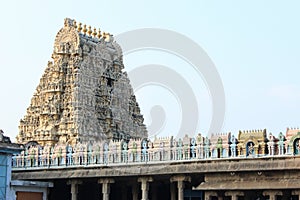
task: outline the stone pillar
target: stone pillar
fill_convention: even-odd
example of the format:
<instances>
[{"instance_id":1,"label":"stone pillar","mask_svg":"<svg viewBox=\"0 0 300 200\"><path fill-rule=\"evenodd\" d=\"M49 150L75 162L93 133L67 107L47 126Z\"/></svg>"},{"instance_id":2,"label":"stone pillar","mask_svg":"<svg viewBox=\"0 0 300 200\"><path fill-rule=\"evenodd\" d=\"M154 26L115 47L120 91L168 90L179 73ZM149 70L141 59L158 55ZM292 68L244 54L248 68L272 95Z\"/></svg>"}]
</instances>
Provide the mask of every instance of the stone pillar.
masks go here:
<instances>
[{"instance_id":1,"label":"stone pillar","mask_svg":"<svg viewBox=\"0 0 300 200\"><path fill-rule=\"evenodd\" d=\"M179 180L177 183L178 191L178 200L184 200L184 185L183 181Z\"/></svg>"},{"instance_id":2,"label":"stone pillar","mask_svg":"<svg viewBox=\"0 0 300 200\"><path fill-rule=\"evenodd\" d=\"M225 196L231 196L231 200L238 200L238 196L244 196L244 193L241 191L227 191L226 193L225 191Z\"/></svg>"},{"instance_id":3,"label":"stone pillar","mask_svg":"<svg viewBox=\"0 0 300 200\"><path fill-rule=\"evenodd\" d=\"M138 200L138 186L136 183L132 185L132 194L133 200Z\"/></svg>"},{"instance_id":4,"label":"stone pillar","mask_svg":"<svg viewBox=\"0 0 300 200\"><path fill-rule=\"evenodd\" d=\"M173 182L177 182L178 194L178 200L184 200L184 181L188 181L191 182L191 177L182 175L177 175L179 176L175 176L171 177L170 181Z\"/></svg>"},{"instance_id":5,"label":"stone pillar","mask_svg":"<svg viewBox=\"0 0 300 200\"><path fill-rule=\"evenodd\" d=\"M138 177L138 182L141 182L142 198L142 200L148 200L149 183L150 182L154 181L153 180L153 178L151 177L140 177L139 179Z\"/></svg>"},{"instance_id":6,"label":"stone pillar","mask_svg":"<svg viewBox=\"0 0 300 200\"><path fill-rule=\"evenodd\" d=\"M269 200L276 200L276 195L282 195L283 194L282 191L278 190L267 190L263 191L263 196L269 196L270 197Z\"/></svg>"},{"instance_id":7,"label":"stone pillar","mask_svg":"<svg viewBox=\"0 0 300 200\"><path fill-rule=\"evenodd\" d=\"M99 178L98 183L102 184L102 190L103 198L101 199L105 200L109 200L110 188L110 184L114 183L114 179L110 178L102 178L104 179L100 179Z\"/></svg>"},{"instance_id":8,"label":"stone pillar","mask_svg":"<svg viewBox=\"0 0 300 200\"><path fill-rule=\"evenodd\" d=\"M176 200L176 192L175 194L176 190L174 183L172 183L174 182L170 183L170 192L171 200Z\"/></svg>"},{"instance_id":9,"label":"stone pillar","mask_svg":"<svg viewBox=\"0 0 300 200\"><path fill-rule=\"evenodd\" d=\"M218 196L217 192L211 191L205 191L204 194L204 198L205 200L209 200L212 198L210 197L216 196L214 197L218 197Z\"/></svg>"},{"instance_id":10,"label":"stone pillar","mask_svg":"<svg viewBox=\"0 0 300 200\"><path fill-rule=\"evenodd\" d=\"M78 189L78 185L83 183L81 182L83 181L77 180L70 180L66 183L69 185L71 185L71 200L77 200Z\"/></svg>"},{"instance_id":11,"label":"stone pillar","mask_svg":"<svg viewBox=\"0 0 300 200\"><path fill-rule=\"evenodd\" d=\"M262 154L265 155L266 154L265 150L266 146L266 144L262 144L261 149L262 147ZM258 156L258 153L257 154Z\"/></svg>"}]
</instances>

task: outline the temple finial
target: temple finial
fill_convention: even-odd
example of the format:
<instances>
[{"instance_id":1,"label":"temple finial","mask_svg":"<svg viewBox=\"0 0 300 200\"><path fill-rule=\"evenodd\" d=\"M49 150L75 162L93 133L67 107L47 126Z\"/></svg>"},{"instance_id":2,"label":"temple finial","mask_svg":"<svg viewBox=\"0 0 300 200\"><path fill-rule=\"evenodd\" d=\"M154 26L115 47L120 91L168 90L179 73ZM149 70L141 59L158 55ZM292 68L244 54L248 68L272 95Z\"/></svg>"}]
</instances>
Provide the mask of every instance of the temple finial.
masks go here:
<instances>
[{"instance_id":1,"label":"temple finial","mask_svg":"<svg viewBox=\"0 0 300 200\"><path fill-rule=\"evenodd\" d=\"M76 30L77 26L76 21L74 19L73 24L73 25Z\"/></svg>"},{"instance_id":2,"label":"temple finial","mask_svg":"<svg viewBox=\"0 0 300 200\"><path fill-rule=\"evenodd\" d=\"M93 30L92 36L93 35L94 38L96 38L97 32L95 27Z\"/></svg>"},{"instance_id":3,"label":"temple finial","mask_svg":"<svg viewBox=\"0 0 300 200\"><path fill-rule=\"evenodd\" d=\"M102 35L101 34L101 30L99 28L97 36L98 38L99 39L100 39Z\"/></svg>"},{"instance_id":4,"label":"temple finial","mask_svg":"<svg viewBox=\"0 0 300 200\"><path fill-rule=\"evenodd\" d=\"M106 38L106 32L103 32L103 37L105 41Z\"/></svg>"},{"instance_id":5,"label":"temple finial","mask_svg":"<svg viewBox=\"0 0 300 200\"><path fill-rule=\"evenodd\" d=\"M82 30L82 23L80 22L77 30L79 31L77 32L81 32Z\"/></svg>"},{"instance_id":6,"label":"temple finial","mask_svg":"<svg viewBox=\"0 0 300 200\"><path fill-rule=\"evenodd\" d=\"M86 35L87 29L86 24L84 24L83 27L83 34Z\"/></svg>"},{"instance_id":7,"label":"temple finial","mask_svg":"<svg viewBox=\"0 0 300 200\"><path fill-rule=\"evenodd\" d=\"M91 26L88 26L88 32L87 32L90 37L92 33Z\"/></svg>"},{"instance_id":8,"label":"temple finial","mask_svg":"<svg viewBox=\"0 0 300 200\"><path fill-rule=\"evenodd\" d=\"M64 23L64 27L74 27L74 22L75 20L69 18L65 18Z\"/></svg>"}]
</instances>

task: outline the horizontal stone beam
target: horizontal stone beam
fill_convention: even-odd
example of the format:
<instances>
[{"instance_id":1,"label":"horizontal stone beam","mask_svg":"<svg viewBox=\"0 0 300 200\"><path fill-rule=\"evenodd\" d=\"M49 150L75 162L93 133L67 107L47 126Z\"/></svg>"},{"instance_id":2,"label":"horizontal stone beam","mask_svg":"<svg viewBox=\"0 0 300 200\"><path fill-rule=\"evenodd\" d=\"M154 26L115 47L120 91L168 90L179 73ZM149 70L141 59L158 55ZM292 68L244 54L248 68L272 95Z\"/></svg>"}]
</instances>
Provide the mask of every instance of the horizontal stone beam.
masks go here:
<instances>
[{"instance_id":1,"label":"horizontal stone beam","mask_svg":"<svg viewBox=\"0 0 300 200\"><path fill-rule=\"evenodd\" d=\"M287 189L292 189L299 188L300 186L300 182L296 178L292 178L283 180L283 179L279 177L275 180L273 179L274 182L269 181L265 180L260 180L256 182L254 181L237 181L233 182L229 181L217 182L204 182L202 183L198 186L193 189L197 190L221 190L219 189L226 190L241 190L266 189L273 189L271 190L284 188ZM275 184L270 184L273 183Z\"/></svg>"}]
</instances>

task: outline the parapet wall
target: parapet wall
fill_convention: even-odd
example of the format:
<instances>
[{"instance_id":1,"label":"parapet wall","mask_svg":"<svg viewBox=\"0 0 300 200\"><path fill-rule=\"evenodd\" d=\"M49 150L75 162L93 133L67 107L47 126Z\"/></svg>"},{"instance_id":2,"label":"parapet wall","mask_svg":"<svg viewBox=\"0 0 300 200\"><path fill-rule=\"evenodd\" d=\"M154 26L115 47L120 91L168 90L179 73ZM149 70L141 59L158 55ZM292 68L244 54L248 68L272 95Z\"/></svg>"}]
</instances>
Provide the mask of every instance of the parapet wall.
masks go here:
<instances>
[{"instance_id":1,"label":"parapet wall","mask_svg":"<svg viewBox=\"0 0 300 200\"><path fill-rule=\"evenodd\" d=\"M122 163L147 163L164 161L179 161L200 160L224 158L251 158L277 156L292 156L300 154L299 147L300 131L295 136L291 146L284 146L285 137L280 134L278 139L270 134L269 140L262 144L256 143L257 139L251 137L249 140L241 142L232 135L230 139L220 143L218 140L211 144L211 139L202 137L200 134L196 137L173 138L173 137L156 138L153 142L146 139L132 139L128 141L124 140L116 140L104 141L96 143L78 143L75 145L61 144L57 144L53 146L48 145L44 146L34 145L28 146L21 154L14 156L14 160L13 164L15 168L54 167L60 166L69 167L81 165L106 165ZM264 147L264 151L260 150ZM224 134L219 137L224 136Z\"/></svg>"}]
</instances>

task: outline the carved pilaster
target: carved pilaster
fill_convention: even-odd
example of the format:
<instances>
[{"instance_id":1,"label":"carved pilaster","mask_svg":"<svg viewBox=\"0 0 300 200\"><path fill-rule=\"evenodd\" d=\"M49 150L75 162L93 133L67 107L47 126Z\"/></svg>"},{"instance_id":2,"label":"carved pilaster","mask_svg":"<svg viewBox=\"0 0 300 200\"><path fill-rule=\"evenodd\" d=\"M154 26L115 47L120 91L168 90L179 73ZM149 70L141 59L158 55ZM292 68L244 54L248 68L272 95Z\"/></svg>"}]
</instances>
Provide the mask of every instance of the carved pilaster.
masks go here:
<instances>
[{"instance_id":1,"label":"carved pilaster","mask_svg":"<svg viewBox=\"0 0 300 200\"><path fill-rule=\"evenodd\" d=\"M83 181L77 180L71 180L66 183L69 185L71 185L71 199L73 200L77 200L78 189L78 185L83 183L81 182Z\"/></svg>"},{"instance_id":2,"label":"carved pilaster","mask_svg":"<svg viewBox=\"0 0 300 200\"><path fill-rule=\"evenodd\" d=\"M278 195L282 196L283 195L282 191L278 190L266 190L264 191L263 192L263 196L269 196L269 200L276 200L276 196L280 196Z\"/></svg>"},{"instance_id":3,"label":"carved pilaster","mask_svg":"<svg viewBox=\"0 0 300 200\"><path fill-rule=\"evenodd\" d=\"M191 182L191 177L182 175L177 175L179 176L175 176L171 177L170 181L173 182L177 182L178 194L178 200L183 200L184 198L184 182Z\"/></svg>"},{"instance_id":4,"label":"carved pilaster","mask_svg":"<svg viewBox=\"0 0 300 200\"><path fill-rule=\"evenodd\" d=\"M138 182L141 182L142 198L142 200L148 200L149 184L149 182L153 182L153 178L151 177L140 177L139 179L138 177Z\"/></svg>"},{"instance_id":5,"label":"carved pilaster","mask_svg":"<svg viewBox=\"0 0 300 200\"><path fill-rule=\"evenodd\" d=\"M292 190L291 194L299 197L297 198L300 199L300 190Z\"/></svg>"},{"instance_id":6,"label":"carved pilaster","mask_svg":"<svg viewBox=\"0 0 300 200\"><path fill-rule=\"evenodd\" d=\"M110 188L110 184L114 183L114 179L110 178L102 178L104 179L100 179L99 178L98 183L102 184L102 195L103 195L102 199L105 200L109 200Z\"/></svg>"},{"instance_id":7,"label":"carved pilaster","mask_svg":"<svg viewBox=\"0 0 300 200\"><path fill-rule=\"evenodd\" d=\"M212 197L218 197L218 193L215 191L205 191L204 194L204 199L207 200L211 200Z\"/></svg>"},{"instance_id":8,"label":"carved pilaster","mask_svg":"<svg viewBox=\"0 0 300 200\"><path fill-rule=\"evenodd\" d=\"M238 200L239 195L240 196L244 196L244 193L241 191L226 191L225 194L225 196L231 196L231 200Z\"/></svg>"}]
</instances>

